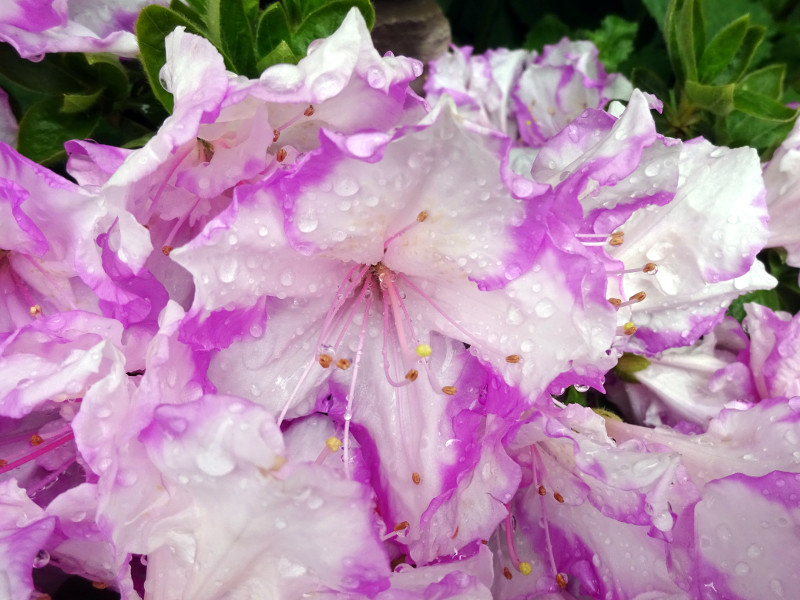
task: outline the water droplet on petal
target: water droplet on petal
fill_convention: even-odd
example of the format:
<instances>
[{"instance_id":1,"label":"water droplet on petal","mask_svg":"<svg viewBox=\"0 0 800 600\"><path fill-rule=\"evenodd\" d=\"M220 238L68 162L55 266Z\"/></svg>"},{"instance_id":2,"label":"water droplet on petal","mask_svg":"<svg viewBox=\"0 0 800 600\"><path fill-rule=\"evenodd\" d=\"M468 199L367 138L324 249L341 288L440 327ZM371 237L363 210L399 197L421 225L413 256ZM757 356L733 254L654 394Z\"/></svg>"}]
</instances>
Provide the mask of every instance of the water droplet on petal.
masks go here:
<instances>
[{"instance_id":1,"label":"water droplet on petal","mask_svg":"<svg viewBox=\"0 0 800 600\"><path fill-rule=\"evenodd\" d=\"M297 227L301 232L308 233L315 231L318 226L318 219L316 213L313 211L307 211L300 215L297 221Z\"/></svg>"},{"instance_id":2,"label":"water droplet on petal","mask_svg":"<svg viewBox=\"0 0 800 600\"><path fill-rule=\"evenodd\" d=\"M223 259L218 269L217 274L220 282L225 283L230 283L234 281L238 272L238 262L234 257L228 256Z\"/></svg>"},{"instance_id":3,"label":"water droplet on petal","mask_svg":"<svg viewBox=\"0 0 800 600\"><path fill-rule=\"evenodd\" d=\"M292 285L295 280L295 275L293 269L285 269L280 275L279 280L282 285L287 287Z\"/></svg>"},{"instance_id":4,"label":"water droplet on petal","mask_svg":"<svg viewBox=\"0 0 800 600\"><path fill-rule=\"evenodd\" d=\"M545 319L551 317L555 312L555 308L552 303L548 300L542 300L535 305L534 309L537 315L541 318Z\"/></svg>"}]
</instances>

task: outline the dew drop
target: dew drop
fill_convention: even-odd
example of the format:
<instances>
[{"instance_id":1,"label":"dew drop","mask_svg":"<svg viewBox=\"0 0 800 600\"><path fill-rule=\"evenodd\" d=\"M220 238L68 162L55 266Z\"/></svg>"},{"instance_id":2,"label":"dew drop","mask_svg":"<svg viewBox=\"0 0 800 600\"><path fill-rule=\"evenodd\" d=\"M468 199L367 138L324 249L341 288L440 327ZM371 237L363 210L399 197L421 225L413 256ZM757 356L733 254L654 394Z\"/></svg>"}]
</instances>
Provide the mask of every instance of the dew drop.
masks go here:
<instances>
[{"instance_id":1,"label":"dew drop","mask_svg":"<svg viewBox=\"0 0 800 600\"><path fill-rule=\"evenodd\" d=\"M280 275L279 280L281 284L286 287L290 286L294 283L295 279L295 272L291 269L285 269Z\"/></svg>"},{"instance_id":2,"label":"dew drop","mask_svg":"<svg viewBox=\"0 0 800 600\"><path fill-rule=\"evenodd\" d=\"M541 318L545 319L551 317L555 312L555 308L552 303L548 300L542 300L536 304L534 308L536 314Z\"/></svg>"},{"instance_id":3,"label":"dew drop","mask_svg":"<svg viewBox=\"0 0 800 600\"><path fill-rule=\"evenodd\" d=\"M195 460L198 467L204 472L212 476L223 476L231 472L235 467L234 461L229 457L214 448L205 448L196 455Z\"/></svg>"},{"instance_id":4,"label":"dew drop","mask_svg":"<svg viewBox=\"0 0 800 600\"><path fill-rule=\"evenodd\" d=\"M233 257L228 256L223 259L218 269L217 274L219 281L223 283L230 283L234 281L238 272L239 265L237 260Z\"/></svg>"},{"instance_id":5,"label":"dew drop","mask_svg":"<svg viewBox=\"0 0 800 600\"><path fill-rule=\"evenodd\" d=\"M301 232L308 233L315 231L318 226L318 219L316 213L313 211L307 211L300 215L297 221L297 227Z\"/></svg>"},{"instance_id":6,"label":"dew drop","mask_svg":"<svg viewBox=\"0 0 800 600\"><path fill-rule=\"evenodd\" d=\"M385 75L382 69L376 66L372 66L367 69L367 82L370 87L375 88L381 88L385 87L387 80Z\"/></svg>"},{"instance_id":7,"label":"dew drop","mask_svg":"<svg viewBox=\"0 0 800 600\"><path fill-rule=\"evenodd\" d=\"M352 196L358 192L360 188L359 184L351 177L345 177L336 181L333 186L335 193L342 197L348 197Z\"/></svg>"}]
</instances>

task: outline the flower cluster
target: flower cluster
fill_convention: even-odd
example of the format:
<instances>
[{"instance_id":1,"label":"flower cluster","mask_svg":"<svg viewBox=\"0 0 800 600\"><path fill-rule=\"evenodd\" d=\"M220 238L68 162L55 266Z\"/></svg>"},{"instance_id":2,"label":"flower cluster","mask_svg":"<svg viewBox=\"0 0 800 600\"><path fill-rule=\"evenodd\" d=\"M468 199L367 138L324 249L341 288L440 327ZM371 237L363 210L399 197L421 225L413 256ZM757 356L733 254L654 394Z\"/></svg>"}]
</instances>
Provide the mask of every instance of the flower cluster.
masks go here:
<instances>
[{"instance_id":1,"label":"flower cluster","mask_svg":"<svg viewBox=\"0 0 800 600\"><path fill-rule=\"evenodd\" d=\"M133 150L78 140L67 143L69 180L23 157L12 146L16 126L10 115L0 129L0 290L0 565L0 597L42 599L56 573L78 574L129 599L319 598L434 599L791 597L799 589L797 532L800 503L800 404L796 401L798 321L750 304L744 330L724 314L738 295L776 284L755 256L777 234L768 228L768 176L753 149L716 147L702 138L684 142L657 134L651 113L661 102L602 69L592 44L563 41L538 55L500 50L480 57L458 49L432 66L425 100L408 87L423 69L417 60L376 53L362 16L353 9L333 36L314 42L298 65L272 65L256 80L234 75L210 42L179 27L168 36L161 82L174 99L174 111L144 147ZM605 392L606 384L632 422L556 399L568 387ZM624 383L608 373L636 361L648 365Z\"/></svg>"}]
</instances>

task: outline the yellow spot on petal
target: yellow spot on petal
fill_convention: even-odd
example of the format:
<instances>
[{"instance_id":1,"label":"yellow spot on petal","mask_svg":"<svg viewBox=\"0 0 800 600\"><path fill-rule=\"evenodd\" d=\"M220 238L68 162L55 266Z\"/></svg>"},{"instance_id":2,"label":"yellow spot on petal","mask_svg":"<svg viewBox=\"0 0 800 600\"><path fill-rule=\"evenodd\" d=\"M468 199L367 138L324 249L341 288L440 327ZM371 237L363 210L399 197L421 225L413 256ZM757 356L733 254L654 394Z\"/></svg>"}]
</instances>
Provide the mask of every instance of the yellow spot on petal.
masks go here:
<instances>
[{"instance_id":1,"label":"yellow spot on petal","mask_svg":"<svg viewBox=\"0 0 800 600\"><path fill-rule=\"evenodd\" d=\"M419 344L416 348L416 352L419 356L424 358L430 356L432 353L432 349L430 345L426 344Z\"/></svg>"},{"instance_id":2,"label":"yellow spot on petal","mask_svg":"<svg viewBox=\"0 0 800 600\"><path fill-rule=\"evenodd\" d=\"M519 563L519 570L523 575L528 576L532 572L532 568L530 564L531 563L525 562L524 561Z\"/></svg>"},{"instance_id":3,"label":"yellow spot on petal","mask_svg":"<svg viewBox=\"0 0 800 600\"><path fill-rule=\"evenodd\" d=\"M623 422L622 418L618 415L608 410L600 408L593 408L592 410L605 419L609 420L613 420Z\"/></svg>"}]
</instances>

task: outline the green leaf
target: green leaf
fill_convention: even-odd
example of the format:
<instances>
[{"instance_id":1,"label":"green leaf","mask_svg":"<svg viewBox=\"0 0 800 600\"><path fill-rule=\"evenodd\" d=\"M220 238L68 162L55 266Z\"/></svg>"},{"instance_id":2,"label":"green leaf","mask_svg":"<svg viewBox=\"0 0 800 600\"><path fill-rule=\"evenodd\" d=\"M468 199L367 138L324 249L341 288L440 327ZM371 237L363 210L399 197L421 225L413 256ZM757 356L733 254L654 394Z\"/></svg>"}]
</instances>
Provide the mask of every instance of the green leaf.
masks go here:
<instances>
[{"instance_id":1,"label":"green leaf","mask_svg":"<svg viewBox=\"0 0 800 600\"><path fill-rule=\"evenodd\" d=\"M729 81L715 81L716 77L721 74L734 58L740 47L749 27L749 15L744 15L717 33L705 49L698 64L698 69L700 81L706 83L732 83Z\"/></svg>"},{"instance_id":2,"label":"green leaf","mask_svg":"<svg viewBox=\"0 0 800 600\"><path fill-rule=\"evenodd\" d=\"M780 299L776 290L756 290L740 296L733 301L728 309L727 314L735 318L740 322L745 318L746 314L744 308L745 303L753 302L767 307L773 310L780 310L781 306Z\"/></svg>"},{"instance_id":3,"label":"green leaf","mask_svg":"<svg viewBox=\"0 0 800 600\"><path fill-rule=\"evenodd\" d=\"M83 56L96 75L97 85L105 88L114 100L124 100L129 96L130 90L130 84L127 72L120 62L119 58L109 53L86 53Z\"/></svg>"},{"instance_id":4,"label":"green leaf","mask_svg":"<svg viewBox=\"0 0 800 600\"><path fill-rule=\"evenodd\" d=\"M64 63L65 55L55 54L48 54L41 62L34 62L20 58L16 51L8 44L0 44L0 73L14 83L28 90L49 95L57 95L64 92L80 92L86 85L81 79L69 66Z\"/></svg>"},{"instance_id":5,"label":"green leaf","mask_svg":"<svg viewBox=\"0 0 800 600\"><path fill-rule=\"evenodd\" d=\"M765 120L779 122L789 122L794 120L798 116L798 111L790 108L768 96L755 92L743 89L737 86L734 92L734 105L736 109L746 114Z\"/></svg>"},{"instance_id":6,"label":"green leaf","mask_svg":"<svg viewBox=\"0 0 800 600\"><path fill-rule=\"evenodd\" d=\"M779 100L783 96L786 67L784 64L774 64L759 70L750 73L740 80L737 87L743 90L754 92Z\"/></svg>"},{"instance_id":7,"label":"green leaf","mask_svg":"<svg viewBox=\"0 0 800 600\"><path fill-rule=\"evenodd\" d=\"M666 21L668 49L675 73L679 81L698 81L697 57L704 46L704 37L702 21L696 6L696 0L672 0Z\"/></svg>"},{"instance_id":8,"label":"green leaf","mask_svg":"<svg viewBox=\"0 0 800 600\"><path fill-rule=\"evenodd\" d=\"M31 107L20 121L17 147L20 153L41 164L47 165L64 158L65 154L63 146L66 141L73 139L84 139L90 136L99 120L99 112L92 110L84 112L66 113L61 110L62 100L57 97L37 103Z\"/></svg>"},{"instance_id":9,"label":"green leaf","mask_svg":"<svg viewBox=\"0 0 800 600\"><path fill-rule=\"evenodd\" d=\"M196 29L198 31L205 31L205 24L202 15L205 15L205 7L203 7L203 12L199 13L194 7L186 4L181 0L172 0L169 5L169 9L179 14L192 24Z\"/></svg>"},{"instance_id":10,"label":"green leaf","mask_svg":"<svg viewBox=\"0 0 800 600\"><path fill-rule=\"evenodd\" d=\"M281 41L275 49L260 59L257 65L257 69L262 72L269 67L275 64L284 63L295 64L299 61L299 57L294 54L291 49L285 41Z\"/></svg>"},{"instance_id":11,"label":"green leaf","mask_svg":"<svg viewBox=\"0 0 800 600\"><path fill-rule=\"evenodd\" d=\"M634 43L638 29L638 24L613 15L607 15L602 22L601 28L589 34L589 38L597 47L599 51L599 58L609 72L616 71L623 62L628 59L633 51Z\"/></svg>"},{"instance_id":12,"label":"green leaf","mask_svg":"<svg viewBox=\"0 0 800 600\"><path fill-rule=\"evenodd\" d=\"M95 105L102 94L102 90L95 91L97 92L86 94L64 94L61 106L61 113L68 114L82 113Z\"/></svg>"},{"instance_id":13,"label":"green leaf","mask_svg":"<svg viewBox=\"0 0 800 600\"><path fill-rule=\"evenodd\" d=\"M226 0L224 8L220 7L220 28L221 42L226 55L230 57L236 73L250 77L256 77L256 59L254 51L254 41L252 29L242 0Z\"/></svg>"},{"instance_id":14,"label":"green leaf","mask_svg":"<svg viewBox=\"0 0 800 600\"><path fill-rule=\"evenodd\" d=\"M546 13L528 32L522 47L528 50L532 50L541 51L545 45L557 43L562 38L569 35L571 31L570 27L566 24L557 16L551 13Z\"/></svg>"},{"instance_id":15,"label":"green leaf","mask_svg":"<svg viewBox=\"0 0 800 600\"><path fill-rule=\"evenodd\" d=\"M623 381L630 383L640 383L634 374L645 369L651 364L649 360L642 356L625 352L619 359L617 364L613 369L615 374Z\"/></svg>"},{"instance_id":16,"label":"green leaf","mask_svg":"<svg viewBox=\"0 0 800 600\"><path fill-rule=\"evenodd\" d=\"M734 110L734 91L735 87L733 84L723 85L707 85L698 83L694 81L687 81L685 87L686 97L691 103L712 113L720 116L728 114Z\"/></svg>"},{"instance_id":17,"label":"green leaf","mask_svg":"<svg viewBox=\"0 0 800 600\"><path fill-rule=\"evenodd\" d=\"M269 6L263 13L258 25L257 32L256 46L258 55L264 57L274 50L283 42L285 43L291 36L286 15L280 3L276 3Z\"/></svg>"},{"instance_id":18,"label":"green leaf","mask_svg":"<svg viewBox=\"0 0 800 600\"><path fill-rule=\"evenodd\" d=\"M668 12L670 5L670 0L642 0L643 3L652 17L658 25L662 33L666 31L666 23Z\"/></svg>"},{"instance_id":19,"label":"green leaf","mask_svg":"<svg viewBox=\"0 0 800 600\"><path fill-rule=\"evenodd\" d=\"M164 89L159 80L159 72L166 62L165 37L179 26L184 26L188 32L198 33L194 26L185 18L181 14L159 5L149 5L142 10L136 23L136 32L142 61L150 84L155 96L171 114L173 107L173 98L171 93Z\"/></svg>"},{"instance_id":20,"label":"green leaf","mask_svg":"<svg viewBox=\"0 0 800 600\"><path fill-rule=\"evenodd\" d=\"M765 36L765 28L761 26L749 26L737 52L729 63L717 77L717 81L734 82L738 81L746 72Z\"/></svg>"},{"instance_id":21,"label":"green leaf","mask_svg":"<svg viewBox=\"0 0 800 600\"><path fill-rule=\"evenodd\" d=\"M308 46L312 41L329 36L338 28L351 8L355 6L361 11L369 28L370 22L374 23L374 13L369 0L333 0L327 2L320 8L306 15L303 21L293 33L290 46L296 55L305 56Z\"/></svg>"},{"instance_id":22,"label":"green leaf","mask_svg":"<svg viewBox=\"0 0 800 600\"><path fill-rule=\"evenodd\" d=\"M793 123L789 122L784 123L772 121L765 121L741 112L735 112L726 117L725 126L726 139L720 141L725 144L732 146L744 146L748 145L758 149L763 160L768 159L772 152L784 140L791 130Z\"/></svg>"}]
</instances>

